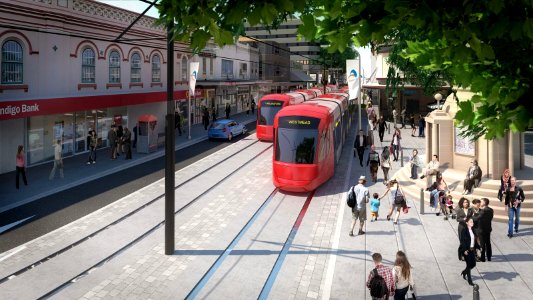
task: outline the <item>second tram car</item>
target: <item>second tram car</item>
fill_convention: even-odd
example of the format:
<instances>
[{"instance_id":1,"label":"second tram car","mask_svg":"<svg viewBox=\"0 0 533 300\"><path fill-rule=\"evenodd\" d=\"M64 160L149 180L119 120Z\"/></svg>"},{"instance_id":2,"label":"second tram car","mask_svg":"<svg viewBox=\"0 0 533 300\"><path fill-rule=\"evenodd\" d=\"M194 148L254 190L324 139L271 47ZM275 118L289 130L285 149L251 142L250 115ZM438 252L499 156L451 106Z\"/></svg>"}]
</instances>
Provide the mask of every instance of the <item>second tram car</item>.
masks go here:
<instances>
[{"instance_id":1,"label":"second tram car","mask_svg":"<svg viewBox=\"0 0 533 300\"><path fill-rule=\"evenodd\" d=\"M257 139L264 141L273 141L273 125L275 116L284 106L299 104L312 98L313 98L309 93L301 92L291 92L293 93L277 94L269 94L264 96L259 100L257 112L258 114L256 130Z\"/></svg>"},{"instance_id":2,"label":"second tram car","mask_svg":"<svg viewBox=\"0 0 533 300\"><path fill-rule=\"evenodd\" d=\"M275 186L287 191L298 192L312 191L328 180L333 176L336 162L339 160L347 130L346 124L350 125L347 107L347 96L327 94L311 101L295 106L290 106L282 109L276 116L274 122L273 182Z\"/></svg>"}]
</instances>

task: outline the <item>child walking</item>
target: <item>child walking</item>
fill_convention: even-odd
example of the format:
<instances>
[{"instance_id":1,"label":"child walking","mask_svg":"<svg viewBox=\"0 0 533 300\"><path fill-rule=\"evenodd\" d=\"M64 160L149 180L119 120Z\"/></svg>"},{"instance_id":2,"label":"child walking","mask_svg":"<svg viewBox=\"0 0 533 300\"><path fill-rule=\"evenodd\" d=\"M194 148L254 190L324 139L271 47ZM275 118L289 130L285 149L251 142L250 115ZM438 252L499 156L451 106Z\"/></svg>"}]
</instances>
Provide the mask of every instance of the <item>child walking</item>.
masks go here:
<instances>
[{"instance_id":1,"label":"child walking","mask_svg":"<svg viewBox=\"0 0 533 300\"><path fill-rule=\"evenodd\" d=\"M377 221L379 214L378 215L379 209L380 204L379 195L376 193L373 194L373 198L370 202L371 208L371 222L376 221Z\"/></svg>"}]
</instances>

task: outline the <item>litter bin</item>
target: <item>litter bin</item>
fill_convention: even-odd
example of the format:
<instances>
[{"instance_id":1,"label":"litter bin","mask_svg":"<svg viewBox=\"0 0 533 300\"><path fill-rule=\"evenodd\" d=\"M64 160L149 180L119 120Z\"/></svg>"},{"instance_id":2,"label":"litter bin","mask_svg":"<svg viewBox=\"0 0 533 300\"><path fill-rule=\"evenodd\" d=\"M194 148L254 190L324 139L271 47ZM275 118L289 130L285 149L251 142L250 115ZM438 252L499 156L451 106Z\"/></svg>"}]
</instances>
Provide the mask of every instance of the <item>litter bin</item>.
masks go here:
<instances>
[{"instance_id":1,"label":"litter bin","mask_svg":"<svg viewBox=\"0 0 533 300\"><path fill-rule=\"evenodd\" d=\"M158 135L156 130L157 122L157 117L153 115L147 114L145 115L141 115L138 120L138 140L136 145L138 153L148 153L153 152L157 150L157 143Z\"/></svg>"}]
</instances>

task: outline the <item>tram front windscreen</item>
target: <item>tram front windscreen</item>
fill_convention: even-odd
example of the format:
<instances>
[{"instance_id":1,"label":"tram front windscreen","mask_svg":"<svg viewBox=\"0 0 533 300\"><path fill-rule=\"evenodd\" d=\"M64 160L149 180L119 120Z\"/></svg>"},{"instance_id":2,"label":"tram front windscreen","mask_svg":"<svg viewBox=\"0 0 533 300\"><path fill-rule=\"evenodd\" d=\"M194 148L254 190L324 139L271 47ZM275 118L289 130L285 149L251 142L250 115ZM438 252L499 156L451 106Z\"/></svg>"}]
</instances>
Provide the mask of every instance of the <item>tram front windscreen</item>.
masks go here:
<instances>
[{"instance_id":1,"label":"tram front windscreen","mask_svg":"<svg viewBox=\"0 0 533 300\"><path fill-rule=\"evenodd\" d=\"M281 109L283 106L283 101L275 100L263 100L261 103L259 110L259 125L273 125L275 116Z\"/></svg>"},{"instance_id":2,"label":"tram front windscreen","mask_svg":"<svg viewBox=\"0 0 533 300\"><path fill-rule=\"evenodd\" d=\"M276 151L275 160L277 161L296 164L310 164L314 163L315 153L318 137L318 126L321 119L301 116L291 116L289 117L279 117L278 126L276 137Z\"/></svg>"}]
</instances>

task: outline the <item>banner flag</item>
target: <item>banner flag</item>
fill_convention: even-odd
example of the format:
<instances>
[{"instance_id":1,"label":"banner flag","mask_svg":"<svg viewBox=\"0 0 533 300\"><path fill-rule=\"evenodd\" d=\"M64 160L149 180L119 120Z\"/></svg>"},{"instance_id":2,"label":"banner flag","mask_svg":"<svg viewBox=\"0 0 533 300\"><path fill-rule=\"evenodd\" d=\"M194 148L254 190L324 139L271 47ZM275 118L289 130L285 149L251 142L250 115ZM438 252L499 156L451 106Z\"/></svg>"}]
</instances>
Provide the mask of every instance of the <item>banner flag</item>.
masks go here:
<instances>
[{"instance_id":1,"label":"banner flag","mask_svg":"<svg viewBox=\"0 0 533 300\"><path fill-rule=\"evenodd\" d=\"M197 77L198 72L199 68L199 62L190 62L190 66L189 71L190 69L189 84L189 94L191 95L195 95L195 88Z\"/></svg>"},{"instance_id":2,"label":"banner flag","mask_svg":"<svg viewBox=\"0 0 533 300\"><path fill-rule=\"evenodd\" d=\"M360 77L359 70L359 60L346 60L346 72L347 72L346 76L348 84L349 90L349 99L352 100L356 98L357 98L359 90L360 85L359 84Z\"/></svg>"}]
</instances>

